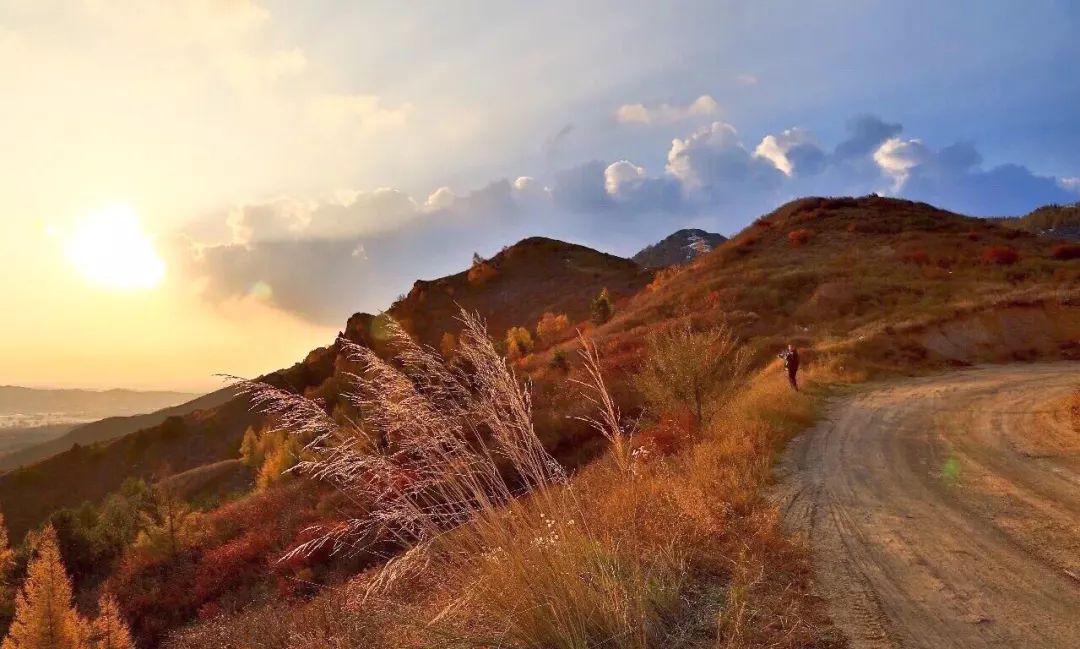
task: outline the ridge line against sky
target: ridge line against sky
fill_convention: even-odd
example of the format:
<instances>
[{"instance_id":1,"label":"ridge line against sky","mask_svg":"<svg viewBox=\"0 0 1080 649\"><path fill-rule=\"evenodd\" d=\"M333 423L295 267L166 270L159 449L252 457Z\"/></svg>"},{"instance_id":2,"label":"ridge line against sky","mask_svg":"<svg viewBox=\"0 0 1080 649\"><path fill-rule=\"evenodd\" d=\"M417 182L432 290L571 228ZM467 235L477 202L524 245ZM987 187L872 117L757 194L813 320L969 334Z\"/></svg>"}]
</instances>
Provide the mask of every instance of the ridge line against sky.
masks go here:
<instances>
[{"instance_id":1,"label":"ridge line against sky","mask_svg":"<svg viewBox=\"0 0 1080 649\"><path fill-rule=\"evenodd\" d=\"M0 80L8 91L1 106L0 255L12 280L0 287L0 302L8 305L0 383L209 389L214 371L251 375L290 363L330 337L352 311L382 309L414 281L462 270L474 250L487 254L528 235L555 236L625 255L683 226L731 233L760 214L798 195L880 193L910 197L976 215L1021 214L1041 204L1080 199L1080 124L1072 115L1080 94L1072 66L1080 57L1080 7L1045 0L1023 3L842 2L552 2L533 7L481 1L403 7L398 3L289 3L282 1L0 0ZM103 210L124 222L123 237L149 276L123 282L124 265L94 269L102 250L91 249L73 268L70 239ZM83 239L100 248L119 244L100 230ZM98 275L110 280L110 290L87 282Z\"/></svg>"}]
</instances>

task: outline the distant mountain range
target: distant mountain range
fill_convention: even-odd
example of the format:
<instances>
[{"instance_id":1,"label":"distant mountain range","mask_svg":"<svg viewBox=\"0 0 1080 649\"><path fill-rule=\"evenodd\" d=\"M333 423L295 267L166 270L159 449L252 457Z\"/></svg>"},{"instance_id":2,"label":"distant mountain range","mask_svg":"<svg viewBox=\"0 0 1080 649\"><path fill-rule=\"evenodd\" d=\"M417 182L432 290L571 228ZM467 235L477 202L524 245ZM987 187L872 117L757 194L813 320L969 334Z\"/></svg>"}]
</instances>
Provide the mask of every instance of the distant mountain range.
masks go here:
<instances>
[{"instance_id":1,"label":"distant mountain range","mask_svg":"<svg viewBox=\"0 0 1080 649\"><path fill-rule=\"evenodd\" d=\"M236 395L231 388L225 388L171 407L156 410L143 414L109 417L74 427L70 425L49 437L0 456L0 472L31 464L71 449L78 444L84 446L106 441L161 424L170 417L180 417L200 410L214 408L232 399Z\"/></svg>"},{"instance_id":2,"label":"distant mountain range","mask_svg":"<svg viewBox=\"0 0 1080 649\"><path fill-rule=\"evenodd\" d=\"M141 391L118 389L100 391L73 389L42 389L12 386L0 386L0 417L11 419L17 416L32 417L36 415L45 416L65 416L86 421L111 416L123 416L149 412L189 401L199 395L189 393L160 391Z\"/></svg>"},{"instance_id":3,"label":"distant mountain range","mask_svg":"<svg viewBox=\"0 0 1080 649\"><path fill-rule=\"evenodd\" d=\"M707 253L728 239L722 235L698 229L683 229L673 233L661 241L643 249L632 257L633 261L646 268L660 268L684 263L700 254Z\"/></svg>"}]
</instances>

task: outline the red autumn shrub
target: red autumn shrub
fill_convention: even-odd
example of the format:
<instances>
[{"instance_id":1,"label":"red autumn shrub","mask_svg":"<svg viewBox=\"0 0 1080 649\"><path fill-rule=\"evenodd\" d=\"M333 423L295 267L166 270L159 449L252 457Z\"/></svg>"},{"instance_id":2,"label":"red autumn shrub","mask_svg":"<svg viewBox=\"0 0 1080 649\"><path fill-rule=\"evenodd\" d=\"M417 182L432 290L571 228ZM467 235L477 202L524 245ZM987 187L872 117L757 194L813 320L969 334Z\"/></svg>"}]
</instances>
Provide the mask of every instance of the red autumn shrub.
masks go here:
<instances>
[{"instance_id":1,"label":"red autumn shrub","mask_svg":"<svg viewBox=\"0 0 1080 649\"><path fill-rule=\"evenodd\" d=\"M981 256L982 261L985 263L1001 265L1010 265L1016 263L1020 257L1019 253L1013 248L1006 246L990 246L983 249Z\"/></svg>"},{"instance_id":2,"label":"red autumn shrub","mask_svg":"<svg viewBox=\"0 0 1080 649\"><path fill-rule=\"evenodd\" d=\"M809 242L812 236L811 230L804 228L799 228L788 233L788 239L792 246L797 247L803 246Z\"/></svg>"},{"instance_id":3,"label":"red autumn shrub","mask_svg":"<svg viewBox=\"0 0 1080 649\"><path fill-rule=\"evenodd\" d=\"M211 549L204 553L197 569L194 587L196 599L204 602L218 596L224 591L234 589L238 586L256 580L266 572L272 543L266 532L253 530L216 548Z\"/></svg>"},{"instance_id":4,"label":"red autumn shrub","mask_svg":"<svg viewBox=\"0 0 1080 649\"><path fill-rule=\"evenodd\" d=\"M1058 244L1053 247L1051 251L1051 257L1056 260L1065 260L1080 259L1080 244Z\"/></svg>"},{"instance_id":5,"label":"red autumn shrub","mask_svg":"<svg viewBox=\"0 0 1080 649\"><path fill-rule=\"evenodd\" d=\"M770 229L774 227L773 223L764 217L760 217L753 222L753 226L759 228L766 229Z\"/></svg>"},{"instance_id":6,"label":"red autumn shrub","mask_svg":"<svg viewBox=\"0 0 1080 649\"><path fill-rule=\"evenodd\" d=\"M637 437L637 445L664 456L672 455L689 444L697 432L697 425L695 416L690 410L685 408L678 411L666 411L662 413L657 423L640 432Z\"/></svg>"},{"instance_id":7,"label":"red autumn shrub","mask_svg":"<svg viewBox=\"0 0 1080 649\"><path fill-rule=\"evenodd\" d=\"M973 230L971 230L966 233L966 238L971 241L979 241L980 237L979 233Z\"/></svg>"}]
</instances>

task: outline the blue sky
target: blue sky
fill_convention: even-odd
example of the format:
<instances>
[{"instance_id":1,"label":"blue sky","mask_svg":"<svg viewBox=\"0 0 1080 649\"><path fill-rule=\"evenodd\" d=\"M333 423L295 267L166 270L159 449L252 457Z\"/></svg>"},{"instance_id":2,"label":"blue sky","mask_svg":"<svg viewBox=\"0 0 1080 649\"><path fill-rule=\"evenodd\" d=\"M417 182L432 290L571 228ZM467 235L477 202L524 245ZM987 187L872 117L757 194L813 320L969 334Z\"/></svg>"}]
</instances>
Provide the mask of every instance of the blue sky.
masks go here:
<instances>
[{"instance_id":1,"label":"blue sky","mask_svg":"<svg viewBox=\"0 0 1080 649\"><path fill-rule=\"evenodd\" d=\"M915 198L974 215L1018 215L1044 203L1080 200L1079 4L1061 1L901 2L845 1L675 2L287 2L283 0L0 0L0 140L1 260L37 281L0 285L0 300L18 314L0 354L12 360L0 380L51 382L73 353L92 353L99 367L123 367L104 382L190 388L194 379L157 376L147 367L170 367L169 376L275 368L328 337L352 311L383 309L415 280L456 272L467 266L474 250L486 255L526 235L553 235L625 255L684 226L730 233L786 201L807 194L887 194ZM101 286L87 280L151 271L151 277ZM77 347L57 343L72 326L84 334ZM185 332L169 328L177 321L200 323ZM78 266L68 262L72 245L82 251ZM259 340L246 334L259 322Z\"/></svg>"}]
</instances>

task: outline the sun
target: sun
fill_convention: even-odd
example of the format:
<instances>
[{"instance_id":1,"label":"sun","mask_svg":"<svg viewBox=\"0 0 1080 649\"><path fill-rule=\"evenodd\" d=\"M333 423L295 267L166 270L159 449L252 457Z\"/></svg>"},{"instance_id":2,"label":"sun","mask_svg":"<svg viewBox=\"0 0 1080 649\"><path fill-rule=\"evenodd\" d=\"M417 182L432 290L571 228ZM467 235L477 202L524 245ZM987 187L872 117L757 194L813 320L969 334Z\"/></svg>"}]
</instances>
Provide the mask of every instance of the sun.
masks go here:
<instances>
[{"instance_id":1,"label":"sun","mask_svg":"<svg viewBox=\"0 0 1080 649\"><path fill-rule=\"evenodd\" d=\"M109 289L122 291L145 290L157 287L164 281L167 266L155 249L152 240L141 228L136 210L126 205L114 205L86 215L74 226L67 243L67 256L79 274L90 283Z\"/></svg>"}]
</instances>

